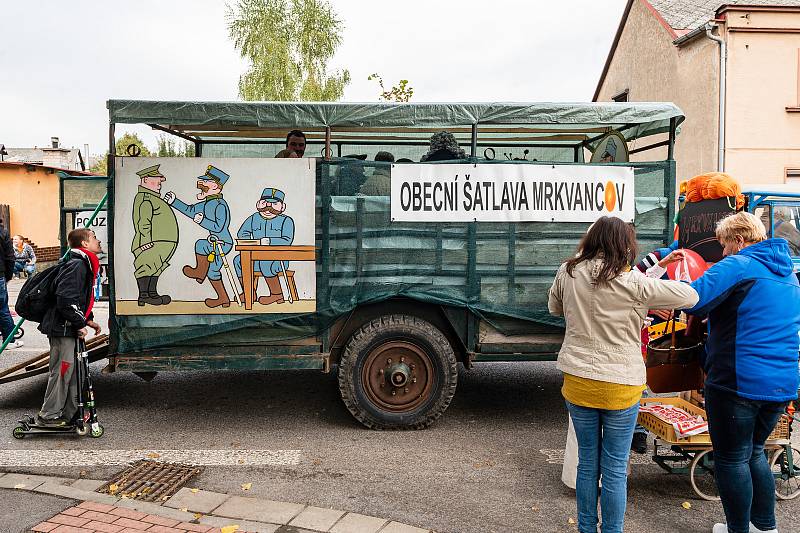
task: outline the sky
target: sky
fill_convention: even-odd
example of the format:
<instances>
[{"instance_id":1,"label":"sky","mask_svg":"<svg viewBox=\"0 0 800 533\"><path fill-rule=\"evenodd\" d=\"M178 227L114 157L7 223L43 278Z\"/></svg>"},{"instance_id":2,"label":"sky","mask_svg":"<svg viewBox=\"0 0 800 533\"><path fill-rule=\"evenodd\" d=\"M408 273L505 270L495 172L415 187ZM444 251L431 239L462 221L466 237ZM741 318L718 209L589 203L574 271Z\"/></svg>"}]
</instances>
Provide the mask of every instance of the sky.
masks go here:
<instances>
[{"instance_id":1,"label":"sky","mask_svg":"<svg viewBox=\"0 0 800 533\"><path fill-rule=\"evenodd\" d=\"M17 0L4 2L0 15L0 143L10 147L48 146L51 136L59 137L62 146L83 148L88 143L90 155L103 154L108 146L107 99L237 101L238 78L247 68L227 35L225 0L137 0L133 2L89 0ZM384 1L330 0L344 25L343 42L329 67L349 69L352 79L342 100L353 102L378 101L378 84L366 79L372 72L380 73L388 87L406 78L414 89L413 101L490 102L591 101L625 5L625 0L430 1L426 0ZM135 130L152 148L157 136L146 126L119 126L116 135Z\"/></svg>"}]
</instances>

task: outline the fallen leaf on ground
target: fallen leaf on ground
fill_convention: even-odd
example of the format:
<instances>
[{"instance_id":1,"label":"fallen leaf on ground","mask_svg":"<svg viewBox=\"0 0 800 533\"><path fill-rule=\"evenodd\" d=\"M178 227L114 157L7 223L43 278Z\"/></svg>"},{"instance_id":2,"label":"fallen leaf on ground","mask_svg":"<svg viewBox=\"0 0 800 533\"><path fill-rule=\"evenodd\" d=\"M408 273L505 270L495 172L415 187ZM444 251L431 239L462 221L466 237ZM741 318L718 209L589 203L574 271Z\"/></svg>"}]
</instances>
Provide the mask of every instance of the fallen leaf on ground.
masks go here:
<instances>
[{"instance_id":1,"label":"fallen leaf on ground","mask_svg":"<svg viewBox=\"0 0 800 533\"><path fill-rule=\"evenodd\" d=\"M161 457L159 456L161 455L155 452L152 452L145 455L149 458L153 458L153 459Z\"/></svg>"},{"instance_id":2,"label":"fallen leaf on ground","mask_svg":"<svg viewBox=\"0 0 800 533\"><path fill-rule=\"evenodd\" d=\"M193 488L189 490L193 493L198 493L199 491L199 489L195 488Z\"/></svg>"},{"instance_id":3,"label":"fallen leaf on ground","mask_svg":"<svg viewBox=\"0 0 800 533\"><path fill-rule=\"evenodd\" d=\"M26 485L22 483L14 485L14 489L21 489L25 488Z\"/></svg>"},{"instance_id":4,"label":"fallen leaf on ground","mask_svg":"<svg viewBox=\"0 0 800 533\"><path fill-rule=\"evenodd\" d=\"M203 516L201 513L194 513L193 517L197 520Z\"/></svg>"},{"instance_id":5,"label":"fallen leaf on ground","mask_svg":"<svg viewBox=\"0 0 800 533\"><path fill-rule=\"evenodd\" d=\"M79 477L83 477L87 476L87 471L83 470L82 469L79 473Z\"/></svg>"},{"instance_id":6,"label":"fallen leaf on ground","mask_svg":"<svg viewBox=\"0 0 800 533\"><path fill-rule=\"evenodd\" d=\"M221 528L221 533L233 533L240 529L238 525L231 525L229 526L225 526Z\"/></svg>"},{"instance_id":7,"label":"fallen leaf on ground","mask_svg":"<svg viewBox=\"0 0 800 533\"><path fill-rule=\"evenodd\" d=\"M188 508L184 508L186 507L178 509L183 512L188 512Z\"/></svg>"},{"instance_id":8,"label":"fallen leaf on ground","mask_svg":"<svg viewBox=\"0 0 800 533\"><path fill-rule=\"evenodd\" d=\"M242 490L248 491L252 487L252 483L245 483L241 485Z\"/></svg>"},{"instance_id":9,"label":"fallen leaf on ground","mask_svg":"<svg viewBox=\"0 0 800 533\"><path fill-rule=\"evenodd\" d=\"M685 509L691 509L691 503L687 501L686 501L681 504L681 506Z\"/></svg>"},{"instance_id":10,"label":"fallen leaf on ground","mask_svg":"<svg viewBox=\"0 0 800 533\"><path fill-rule=\"evenodd\" d=\"M119 489L118 485L116 484L110 484L108 488L109 494L115 494Z\"/></svg>"},{"instance_id":11,"label":"fallen leaf on ground","mask_svg":"<svg viewBox=\"0 0 800 533\"><path fill-rule=\"evenodd\" d=\"M570 524L574 524L576 523L574 519L570 517L568 520L569 525Z\"/></svg>"}]
</instances>

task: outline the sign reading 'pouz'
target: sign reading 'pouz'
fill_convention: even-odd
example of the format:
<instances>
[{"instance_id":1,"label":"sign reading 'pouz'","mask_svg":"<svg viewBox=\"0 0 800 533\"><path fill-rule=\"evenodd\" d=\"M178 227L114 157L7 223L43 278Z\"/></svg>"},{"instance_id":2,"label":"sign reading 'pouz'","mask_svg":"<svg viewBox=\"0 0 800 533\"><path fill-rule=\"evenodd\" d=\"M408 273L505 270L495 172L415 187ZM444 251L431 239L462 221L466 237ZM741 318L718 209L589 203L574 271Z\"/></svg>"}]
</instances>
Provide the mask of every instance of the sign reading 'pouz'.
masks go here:
<instances>
[{"instance_id":1,"label":"sign reading 'pouz'","mask_svg":"<svg viewBox=\"0 0 800 533\"><path fill-rule=\"evenodd\" d=\"M412 222L526 222L530 221L581 222L592 222L603 216L614 216L630 222L634 220L634 172L632 167L588 165L417 164L411 165L398 164L392 166L391 189L391 215L393 220Z\"/></svg>"}]
</instances>

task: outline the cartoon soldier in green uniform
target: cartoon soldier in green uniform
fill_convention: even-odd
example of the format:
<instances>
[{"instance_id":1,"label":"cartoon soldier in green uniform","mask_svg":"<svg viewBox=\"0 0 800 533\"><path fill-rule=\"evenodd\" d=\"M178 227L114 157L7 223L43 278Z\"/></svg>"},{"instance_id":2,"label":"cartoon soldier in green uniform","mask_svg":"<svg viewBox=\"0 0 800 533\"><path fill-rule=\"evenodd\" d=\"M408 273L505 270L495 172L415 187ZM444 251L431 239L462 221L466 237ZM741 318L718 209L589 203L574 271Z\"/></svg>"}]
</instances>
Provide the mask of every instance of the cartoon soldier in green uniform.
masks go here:
<instances>
[{"instance_id":1,"label":"cartoon soldier in green uniform","mask_svg":"<svg viewBox=\"0 0 800 533\"><path fill-rule=\"evenodd\" d=\"M169 261L175 252L179 237L177 221L174 212L160 196L161 186L166 179L159 170L160 165L155 165L136 172L140 179L140 184L133 203L132 216L134 235L131 250L134 256L134 273L138 287L138 305L165 305L171 303L171 297L167 295L158 295L157 286L159 277L169 265Z\"/></svg>"}]
</instances>

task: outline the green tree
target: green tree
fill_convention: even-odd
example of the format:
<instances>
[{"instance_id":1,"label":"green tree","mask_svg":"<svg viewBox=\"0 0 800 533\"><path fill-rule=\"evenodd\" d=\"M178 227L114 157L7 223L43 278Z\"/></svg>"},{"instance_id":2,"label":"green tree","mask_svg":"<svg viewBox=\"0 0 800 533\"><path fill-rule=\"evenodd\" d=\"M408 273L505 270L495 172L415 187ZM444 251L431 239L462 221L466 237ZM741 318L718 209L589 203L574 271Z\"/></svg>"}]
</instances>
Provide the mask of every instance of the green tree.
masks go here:
<instances>
[{"instance_id":1,"label":"green tree","mask_svg":"<svg viewBox=\"0 0 800 533\"><path fill-rule=\"evenodd\" d=\"M165 135L160 135L157 139L157 146L156 155L159 157L195 157L195 147L194 143L183 140L178 144L173 137Z\"/></svg>"},{"instance_id":2,"label":"green tree","mask_svg":"<svg viewBox=\"0 0 800 533\"><path fill-rule=\"evenodd\" d=\"M367 77L368 81L377 80L380 87L379 99L386 101L403 102L408 102L411 98L414 92L414 89L408 85L409 81L405 79L401 79L397 85L388 90L386 89L382 78L377 72Z\"/></svg>"},{"instance_id":3,"label":"green tree","mask_svg":"<svg viewBox=\"0 0 800 533\"><path fill-rule=\"evenodd\" d=\"M116 156L128 156L127 149L131 144L137 145L141 151L139 157L148 157L152 155L150 151L141 139L134 133L126 133L116 141L115 146ZM89 170L91 172L108 176L107 164L108 152L94 164Z\"/></svg>"},{"instance_id":4,"label":"green tree","mask_svg":"<svg viewBox=\"0 0 800 533\"><path fill-rule=\"evenodd\" d=\"M350 81L350 75L347 69L329 73L327 65L341 43L343 26L327 0L238 0L233 8L228 7L227 16L229 35L241 56L249 62L249 68L239 79L239 93L241 98L248 101L259 100L284 101L296 100L319 101L334 101L341 98L345 87Z\"/></svg>"},{"instance_id":5,"label":"green tree","mask_svg":"<svg viewBox=\"0 0 800 533\"><path fill-rule=\"evenodd\" d=\"M148 157L152 155L150 151L144 143L138 136L136 133L126 133L117 140L115 145L116 149L116 156L128 156L127 148L132 144L137 145L141 151L139 155L141 157Z\"/></svg>"}]
</instances>

